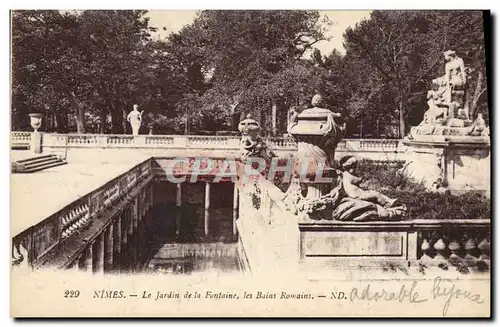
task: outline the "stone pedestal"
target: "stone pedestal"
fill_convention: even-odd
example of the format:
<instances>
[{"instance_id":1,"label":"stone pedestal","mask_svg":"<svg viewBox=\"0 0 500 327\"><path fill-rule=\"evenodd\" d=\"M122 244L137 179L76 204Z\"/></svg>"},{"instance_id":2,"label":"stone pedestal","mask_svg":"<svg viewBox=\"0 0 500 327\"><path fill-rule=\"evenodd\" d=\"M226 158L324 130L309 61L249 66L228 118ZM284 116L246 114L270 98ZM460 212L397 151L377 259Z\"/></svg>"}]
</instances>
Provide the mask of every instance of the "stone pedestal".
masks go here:
<instances>
[{"instance_id":1,"label":"stone pedestal","mask_svg":"<svg viewBox=\"0 0 500 327\"><path fill-rule=\"evenodd\" d=\"M31 142L30 147L31 151L35 154L39 154L42 153L42 134L39 132L33 132L31 136Z\"/></svg>"},{"instance_id":2,"label":"stone pedestal","mask_svg":"<svg viewBox=\"0 0 500 327\"><path fill-rule=\"evenodd\" d=\"M442 185L454 193L464 191L480 191L489 193L490 189L490 141L487 137L422 135L410 140L404 140L403 143L408 146L406 173L418 181L423 181L427 188L434 188L438 185Z\"/></svg>"}]
</instances>

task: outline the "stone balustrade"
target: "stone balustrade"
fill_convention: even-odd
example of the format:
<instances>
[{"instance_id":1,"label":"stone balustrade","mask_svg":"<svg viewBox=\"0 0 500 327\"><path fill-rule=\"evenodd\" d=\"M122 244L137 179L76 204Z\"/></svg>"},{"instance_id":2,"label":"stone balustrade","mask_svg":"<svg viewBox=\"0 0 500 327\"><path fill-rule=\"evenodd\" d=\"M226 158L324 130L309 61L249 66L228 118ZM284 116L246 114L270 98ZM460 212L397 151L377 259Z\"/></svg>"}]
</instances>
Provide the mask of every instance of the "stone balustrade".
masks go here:
<instances>
[{"instance_id":1,"label":"stone balustrade","mask_svg":"<svg viewBox=\"0 0 500 327\"><path fill-rule=\"evenodd\" d=\"M297 272L299 260L299 238L298 219L286 207L283 202L283 193L273 184L269 180L261 179L258 183L239 186L239 205L240 209L239 218L236 222L239 236L238 251L240 259L245 270L250 271L254 274L265 273L278 267L285 269L289 275Z\"/></svg>"},{"instance_id":2,"label":"stone balustrade","mask_svg":"<svg viewBox=\"0 0 500 327\"><path fill-rule=\"evenodd\" d=\"M311 220L305 215L294 215L285 201L285 194L268 180L261 179L246 185L238 185L235 208L239 208L238 218L235 222L238 232L238 252L243 268L254 273L265 272L278 266L290 273L311 269L356 268L360 266L375 267L390 264L421 269L436 267L447 270L455 266L459 271L476 272L489 271L491 239L490 220L480 219L455 220L451 219L399 221L345 222L326 220ZM145 248L138 245L146 242L150 226L148 221L153 203L153 184L154 178L153 159L148 159L74 202L69 204L46 219L13 237L12 256L15 265L27 265L34 268L52 266L101 272L133 268L141 257L134 249Z\"/></svg>"},{"instance_id":3,"label":"stone balustrade","mask_svg":"<svg viewBox=\"0 0 500 327\"><path fill-rule=\"evenodd\" d=\"M454 222L451 229L447 229L442 226L443 222L434 223L438 226L420 226L418 234L417 245L419 263L424 266L438 266L444 268L451 266L455 266L461 269L485 270L489 270L490 266L490 257L491 237L489 228L489 224L483 224L472 221L467 222ZM477 228L471 228L477 224Z\"/></svg>"},{"instance_id":4,"label":"stone balustrade","mask_svg":"<svg viewBox=\"0 0 500 327\"><path fill-rule=\"evenodd\" d=\"M447 270L454 266L458 272L480 272L489 271L490 263L490 220L480 219L455 220L451 219L435 220L419 220L386 222L382 221L366 222L310 221L306 219L298 223L301 231L301 264L310 267L324 266L324 268L341 267L379 267L389 264L400 267L412 267L421 271L438 267Z\"/></svg>"},{"instance_id":5,"label":"stone balustrade","mask_svg":"<svg viewBox=\"0 0 500 327\"><path fill-rule=\"evenodd\" d=\"M143 217L152 205L152 184L153 174L151 166L151 160L146 160L125 173L108 182L90 193L83 196L76 201L67 205L63 208L38 224L13 237L12 252L12 257L14 265L27 265L34 268L48 265L62 267L71 266L76 259L69 260L73 256L72 250L76 251L81 250L81 244L95 239L108 237L102 233L110 233L110 226L118 213L110 216L110 212L120 207L119 202L134 203L139 206L144 202L146 206L136 210L136 215ZM78 267L83 267L93 261L83 259ZM137 203L138 196L142 200ZM150 192L147 197L144 192ZM67 253L61 256L61 251ZM126 228L131 228L128 224Z\"/></svg>"},{"instance_id":6,"label":"stone balustrade","mask_svg":"<svg viewBox=\"0 0 500 327\"><path fill-rule=\"evenodd\" d=\"M100 147L104 148L137 147L193 148L205 148L238 149L240 137L228 136L168 135L140 135L136 136L117 134L63 134L43 133L43 142L42 146L51 148L64 147ZM337 147L337 151L344 152L360 152L364 151L383 152L399 152L406 150L400 140L384 139L342 139ZM272 150L288 150L292 151L296 150L297 146L296 142L292 138L274 137L264 138ZM28 146L31 139L31 132L11 132L11 140L12 146L25 144L24 145Z\"/></svg>"},{"instance_id":7,"label":"stone balustrade","mask_svg":"<svg viewBox=\"0 0 500 327\"><path fill-rule=\"evenodd\" d=\"M490 259L491 223L489 219L476 219L456 220L452 219L432 220L351 222L325 220L312 220L306 215L293 215L284 202L285 194L266 179L240 188L240 218L237 222L239 234L239 246L250 271L265 271L267 267L274 271L278 265L269 262L280 262L279 266L294 271L331 274L332 269L358 269L359 267L376 268L391 266L423 272L427 269L442 269L464 273L473 272L478 273L490 271Z\"/></svg>"},{"instance_id":8,"label":"stone balustrade","mask_svg":"<svg viewBox=\"0 0 500 327\"><path fill-rule=\"evenodd\" d=\"M271 149L288 149L292 151L296 150L297 146L296 142L291 138L277 137L270 137L265 139L266 142Z\"/></svg>"},{"instance_id":9,"label":"stone balustrade","mask_svg":"<svg viewBox=\"0 0 500 327\"><path fill-rule=\"evenodd\" d=\"M11 132L11 148L17 148L28 149L30 148L32 132Z\"/></svg>"}]
</instances>

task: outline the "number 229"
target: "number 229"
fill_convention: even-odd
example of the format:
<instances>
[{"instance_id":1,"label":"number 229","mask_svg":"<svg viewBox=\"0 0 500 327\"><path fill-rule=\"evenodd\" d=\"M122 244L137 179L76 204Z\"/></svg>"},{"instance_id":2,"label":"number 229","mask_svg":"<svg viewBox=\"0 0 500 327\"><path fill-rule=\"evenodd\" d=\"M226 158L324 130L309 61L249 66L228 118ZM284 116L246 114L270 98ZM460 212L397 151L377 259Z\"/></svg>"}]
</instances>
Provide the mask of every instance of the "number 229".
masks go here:
<instances>
[{"instance_id":1,"label":"number 229","mask_svg":"<svg viewBox=\"0 0 500 327\"><path fill-rule=\"evenodd\" d=\"M78 298L80 294L80 291L78 290L66 290L64 293L64 297L67 298Z\"/></svg>"}]
</instances>

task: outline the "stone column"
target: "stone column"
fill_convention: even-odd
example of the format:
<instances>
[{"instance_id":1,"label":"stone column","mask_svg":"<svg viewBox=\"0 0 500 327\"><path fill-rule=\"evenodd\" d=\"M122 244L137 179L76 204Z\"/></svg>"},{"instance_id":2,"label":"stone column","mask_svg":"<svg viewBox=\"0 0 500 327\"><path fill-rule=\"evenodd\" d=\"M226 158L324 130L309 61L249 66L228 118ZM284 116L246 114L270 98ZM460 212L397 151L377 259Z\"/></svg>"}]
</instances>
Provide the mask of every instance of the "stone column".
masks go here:
<instances>
[{"instance_id":1,"label":"stone column","mask_svg":"<svg viewBox=\"0 0 500 327\"><path fill-rule=\"evenodd\" d=\"M128 242L128 233L129 223L128 210L129 209L125 208L121 215L121 223L122 241L122 245L125 246Z\"/></svg>"},{"instance_id":2,"label":"stone column","mask_svg":"<svg viewBox=\"0 0 500 327\"><path fill-rule=\"evenodd\" d=\"M113 269L120 271L121 267L121 263L122 257L121 259L122 237L122 219L121 214L120 214L117 219L114 223L113 234L113 249L114 265Z\"/></svg>"},{"instance_id":3,"label":"stone column","mask_svg":"<svg viewBox=\"0 0 500 327\"><path fill-rule=\"evenodd\" d=\"M104 263L105 241L105 231L103 231L97 238L97 239L94 244L94 250L93 248L94 254L95 264L94 271L97 273L103 273L104 271Z\"/></svg>"},{"instance_id":4,"label":"stone column","mask_svg":"<svg viewBox=\"0 0 500 327\"><path fill-rule=\"evenodd\" d=\"M130 214L129 209L130 208L126 207L123 212L122 215L122 239L121 262L121 271L126 271L130 265L129 264L129 256L128 258L129 250L128 252L130 240L129 234L130 220Z\"/></svg>"},{"instance_id":5,"label":"stone column","mask_svg":"<svg viewBox=\"0 0 500 327\"><path fill-rule=\"evenodd\" d=\"M128 251L129 255L128 259L129 265L129 269L132 270L135 268L136 260L136 247L137 241L136 237L137 215L137 198L132 201L133 205L129 211L129 215L130 219L129 218L128 243Z\"/></svg>"},{"instance_id":6,"label":"stone column","mask_svg":"<svg viewBox=\"0 0 500 327\"><path fill-rule=\"evenodd\" d=\"M113 224L110 224L106 230L105 233L105 250L104 263L105 261L104 271L110 271L113 269L114 251L114 240L113 235L114 237L114 231L113 233L114 228Z\"/></svg>"},{"instance_id":7,"label":"stone column","mask_svg":"<svg viewBox=\"0 0 500 327\"><path fill-rule=\"evenodd\" d=\"M180 235L181 221L181 207L182 203L181 199L182 189L181 183L177 183L176 186L177 187L176 192L176 206L175 219L176 231L176 235Z\"/></svg>"},{"instance_id":8,"label":"stone column","mask_svg":"<svg viewBox=\"0 0 500 327\"><path fill-rule=\"evenodd\" d=\"M140 217L140 206L139 195L134 199L133 203L134 207L133 208L133 226L132 233L137 230L138 224Z\"/></svg>"},{"instance_id":9,"label":"stone column","mask_svg":"<svg viewBox=\"0 0 500 327\"><path fill-rule=\"evenodd\" d=\"M76 259L68 266L68 270L78 270L76 271L80 270L80 260L81 256Z\"/></svg>"},{"instance_id":10,"label":"stone column","mask_svg":"<svg viewBox=\"0 0 500 327\"><path fill-rule=\"evenodd\" d=\"M87 248L82 256L79 261L79 266L81 270L92 273L93 269L93 245L92 243L87 245Z\"/></svg>"},{"instance_id":11,"label":"stone column","mask_svg":"<svg viewBox=\"0 0 500 327\"><path fill-rule=\"evenodd\" d=\"M134 205L131 209L130 206L127 211L128 221L128 236L130 239L131 235L134 233L135 221L134 223L135 217L135 207ZM129 242L130 244L130 241Z\"/></svg>"},{"instance_id":12,"label":"stone column","mask_svg":"<svg viewBox=\"0 0 500 327\"><path fill-rule=\"evenodd\" d=\"M237 231L236 226L236 222L238 215L238 201L239 203L238 194L238 188L236 183L234 183L233 200L233 235L236 235Z\"/></svg>"},{"instance_id":13,"label":"stone column","mask_svg":"<svg viewBox=\"0 0 500 327\"><path fill-rule=\"evenodd\" d=\"M209 233L209 223L210 219L209 215L210 199L210 183L208 182L206 182L205 187L205 192L204 219L204 230L206 237Z\"/></svg>"}]
</instances>

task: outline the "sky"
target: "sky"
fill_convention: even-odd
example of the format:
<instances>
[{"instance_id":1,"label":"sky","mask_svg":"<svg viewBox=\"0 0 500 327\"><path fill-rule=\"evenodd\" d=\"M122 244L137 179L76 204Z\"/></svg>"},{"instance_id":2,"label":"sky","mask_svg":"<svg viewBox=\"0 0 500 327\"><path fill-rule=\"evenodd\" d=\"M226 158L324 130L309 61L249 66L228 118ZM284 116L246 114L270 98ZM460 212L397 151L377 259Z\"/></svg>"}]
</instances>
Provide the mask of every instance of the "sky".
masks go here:
<instances>
[{"instance_id":1,"label":"sky","mask_svg":"<svg viewBox=\"0 0 500 327\"><path fill-rule=\"evenodd\" d=\"M319 49L323 55L327 55L334 49L336 49L342 53L346 52L342 45L343 41L343 34L346 28L354 25L364 19L368 18L371 11L320 11L320 14L328 16L333 23L328 32L327 35L333 38L329 41L316 42L315 47ZM174 11L152 10L147 14L150 18L150 25L158 28L157 37L163 38L169 35L170 33L179 31L184 26L192 22L195 17L196 11L184 11L180 10ZM166 27L166 32L161 28Z\"/></svg>"}]
</instances>

